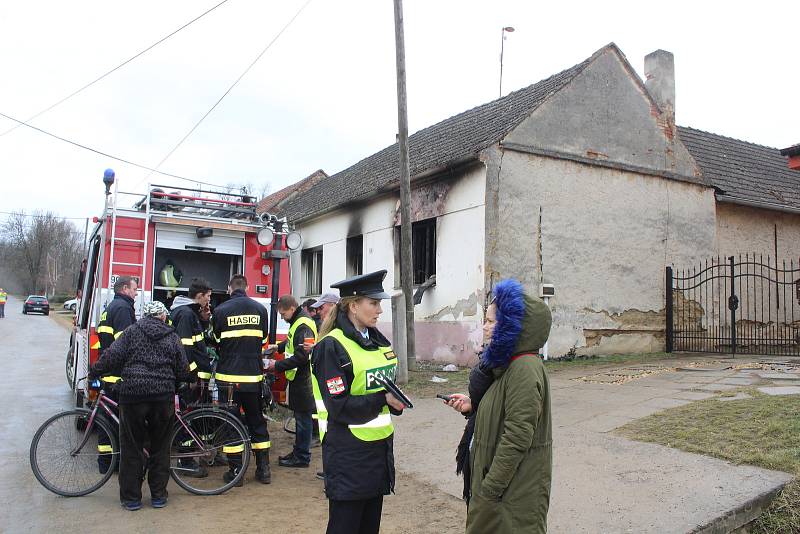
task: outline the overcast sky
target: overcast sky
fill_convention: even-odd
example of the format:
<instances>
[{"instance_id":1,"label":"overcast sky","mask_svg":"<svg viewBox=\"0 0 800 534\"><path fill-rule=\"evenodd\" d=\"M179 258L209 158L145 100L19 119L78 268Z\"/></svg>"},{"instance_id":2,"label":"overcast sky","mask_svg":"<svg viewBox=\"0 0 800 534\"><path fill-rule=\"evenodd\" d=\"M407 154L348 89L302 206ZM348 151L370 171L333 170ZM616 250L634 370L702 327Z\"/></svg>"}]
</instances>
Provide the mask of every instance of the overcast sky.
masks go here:
<instances>
[{"instance_id":1,"label":"overcast sky","mask_svg":"<svg viewBox=\"0 0 800 534\"><path fill-rule=\"evenodd\" d=\"M576 2L534 2L530 0L404 0L410 132L498 97L501 27L512 26L517 30L505 40L504 93L527 86L584 60L609 42L615 42L642 77L644 55L659 48L675 53L677 123L781 149L800 142L797 99L800 75L795 59L798 47L800 2ZM321 168L332 175L393 142L397 128L393 13L392 0L314 0L160 170L212 183L249 182L275 191ZM151 167L157 165L296 13L307 0L229 0L216 10L72 99L31 122L37 127L96 149ZM219 2L215 0L114 2L87 0L77 2L0 0L0 112L24 120L114 67ZM0 137L0 211L47 209L68 217L94 216L102 209L102 170L113 167L122 190L144 191L146 182L184 183L91 153L22 127ZM0 117L0 134L15 125Z\"/></svg>"}]
</instances>

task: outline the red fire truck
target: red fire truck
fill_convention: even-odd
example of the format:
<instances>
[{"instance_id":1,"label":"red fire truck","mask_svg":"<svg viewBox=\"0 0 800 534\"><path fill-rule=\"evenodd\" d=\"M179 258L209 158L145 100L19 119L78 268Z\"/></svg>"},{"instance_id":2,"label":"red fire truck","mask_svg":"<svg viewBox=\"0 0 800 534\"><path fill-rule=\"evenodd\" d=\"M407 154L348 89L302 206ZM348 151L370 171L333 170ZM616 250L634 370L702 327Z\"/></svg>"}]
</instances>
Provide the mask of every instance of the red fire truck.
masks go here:
<instances>
[{"instance_id":1,"label":"red fire truck","mask_svg":"<svg viewBox=\"0 0 800 534\"><path fill-rule=\"evenodd\" d=\"M78 406L83 406L87 385L79 387L78 383L98 357L96 328L103 310L113 297L113 285L119 276L132 276L138 280L139 290L135 303L137 317L141 316L143 305L151 300L159 300L169 307L176 295L187 295L190 279L203 276L213 286L211 308L227 299L227 283L234 274L245 274L249 283L248 296L262 303L270 313L270 344L284 338L289 327L279 316L275 307L280 291L290 292L290 270L288 264L290 250L299 249L302 243L300 235L290 230L286 221L266 213L257 214L256 199L246 194L234 194L151 184L145 195L118 191L113 170L107 169L104 176L106 200L102 215L94 219L95 225L88 237L86 254L81 271L75 327L67 357L67 376ZM279 377L272 389L277 402L285 402L285 378Z\"/></svg>"}]
</instances>

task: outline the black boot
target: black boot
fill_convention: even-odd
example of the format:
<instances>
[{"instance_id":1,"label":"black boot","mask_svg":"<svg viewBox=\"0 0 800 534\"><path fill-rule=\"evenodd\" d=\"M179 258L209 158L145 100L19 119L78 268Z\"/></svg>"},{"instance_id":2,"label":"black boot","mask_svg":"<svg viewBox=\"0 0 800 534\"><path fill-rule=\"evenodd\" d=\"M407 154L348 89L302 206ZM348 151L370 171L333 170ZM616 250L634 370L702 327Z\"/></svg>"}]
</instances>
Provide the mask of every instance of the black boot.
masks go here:
<instances>
[{"instance_id":1,"label":"black boot","mask_svg":"<svg viewBox=\"0 0 800 534\"><path fill-rule=\"evenodd\" d=\"M256 480L264 484L271 484L271 474L269 462L269 450L259 450L255 452L256 462L256 469L255 476Z\"/></svg>"},{"instance_id":2,"label":"black boot","mask_svg":"<svg viewBox=\"0 0 800 534\"><path fill-rule=\"evenodd\" d=\"M242 465L241 454L229 454L227 458L228 460L228 471L223 474L223 479L226 483L230 483L239 473ZM243 486L244 477L241 477L239 481L235 486L239 487Z\"/></svg>"}]
</instances>

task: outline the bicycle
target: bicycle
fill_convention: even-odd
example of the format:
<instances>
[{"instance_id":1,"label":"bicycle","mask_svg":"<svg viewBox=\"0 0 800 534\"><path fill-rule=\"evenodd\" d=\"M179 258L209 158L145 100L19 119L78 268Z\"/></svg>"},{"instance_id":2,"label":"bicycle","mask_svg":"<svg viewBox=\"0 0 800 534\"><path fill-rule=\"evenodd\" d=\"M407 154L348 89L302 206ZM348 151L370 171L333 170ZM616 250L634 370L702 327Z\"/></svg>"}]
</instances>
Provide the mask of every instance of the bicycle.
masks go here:
<instances>
[{"instance_id":1,"label":"bicycle","mask_svg":"<svg viewBox=\"0 0 800 534\"><path fill-rule=\"evenodd\" d=\"M30 464L36 479L47 489L61 496L72 497L87 495L102 487L111 477L119 460L119 446L114 427L119 428L119 419L114 410L119 406L101 390L89 390L97 395L91 409L77 408L56 414L43 423L35 433L30 448ZM201 495L218 495L239 484L249 465L251 448L248 431L236 416L218 406L204 406L185 412L180 409L179 395L175 394L176 420L170 443L170 476L179 486L191 493ZM221 454L241 452L242 466L232 481L225 483L222 475L228 468ZM110 455L110 460L104 470L101 464Z\"/></svg>"}]
</instances>

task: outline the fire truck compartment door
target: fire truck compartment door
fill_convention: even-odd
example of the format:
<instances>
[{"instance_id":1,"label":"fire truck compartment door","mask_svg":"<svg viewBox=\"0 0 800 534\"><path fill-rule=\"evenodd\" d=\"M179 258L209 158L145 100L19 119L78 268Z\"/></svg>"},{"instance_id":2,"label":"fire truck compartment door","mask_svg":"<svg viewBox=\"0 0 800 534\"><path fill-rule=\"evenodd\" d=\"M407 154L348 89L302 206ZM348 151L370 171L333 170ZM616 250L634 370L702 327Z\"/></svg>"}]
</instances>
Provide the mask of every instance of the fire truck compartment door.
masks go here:
<instances>
[{"instance_id":1,"label":"fire truck compartment door","mask_svg":"<svg viewBox=\"0 0 800 534\"><path fill-rule=\"evenodd\" d=\"M243 235L233 232L215 229L213 236L198 239L194 228L161 228L157 226L156 231L156 247L159 248L232 255L243 256L244 244Z\"/></svg>"}]
</instances>

